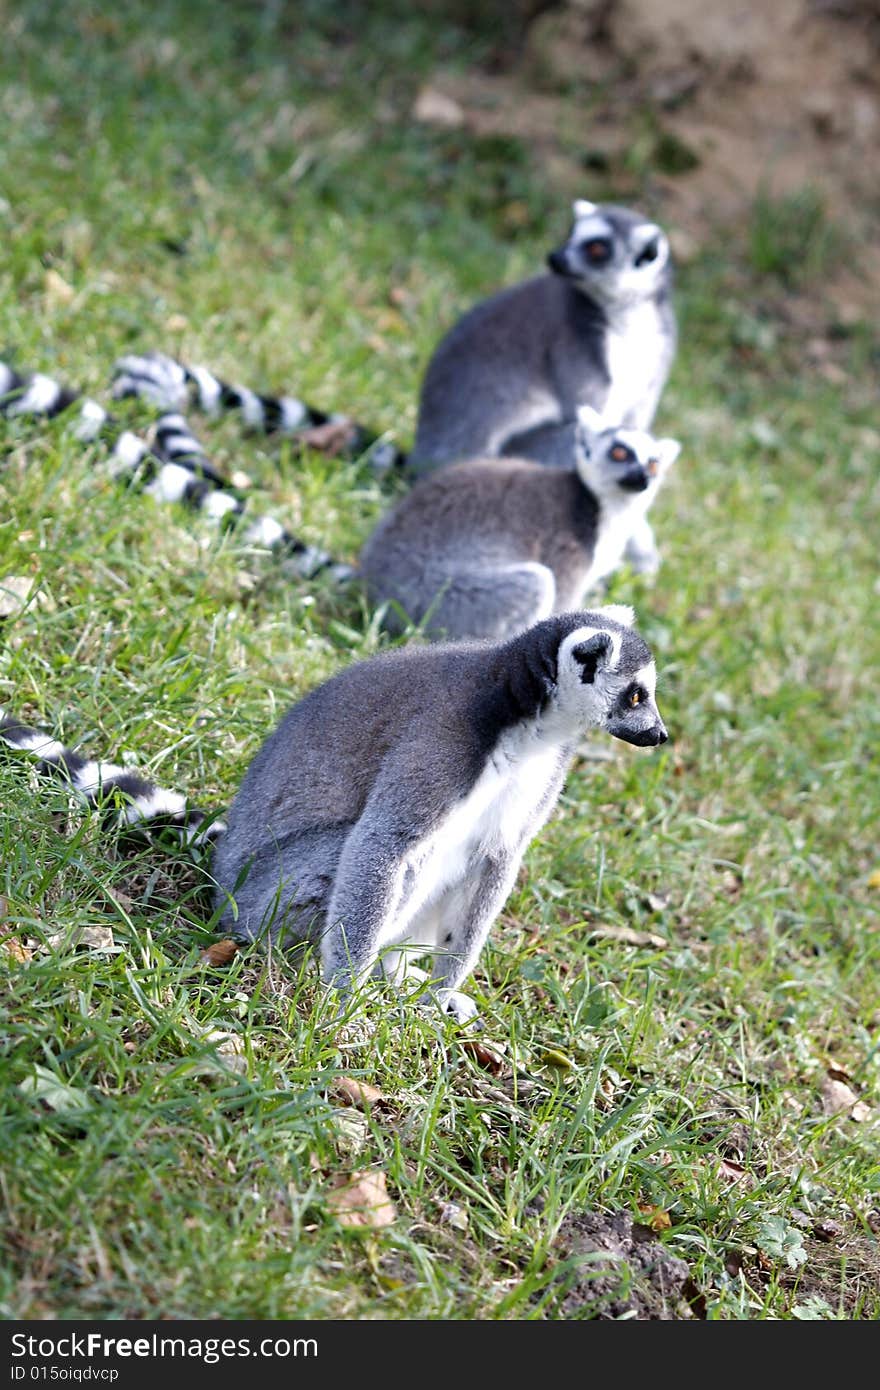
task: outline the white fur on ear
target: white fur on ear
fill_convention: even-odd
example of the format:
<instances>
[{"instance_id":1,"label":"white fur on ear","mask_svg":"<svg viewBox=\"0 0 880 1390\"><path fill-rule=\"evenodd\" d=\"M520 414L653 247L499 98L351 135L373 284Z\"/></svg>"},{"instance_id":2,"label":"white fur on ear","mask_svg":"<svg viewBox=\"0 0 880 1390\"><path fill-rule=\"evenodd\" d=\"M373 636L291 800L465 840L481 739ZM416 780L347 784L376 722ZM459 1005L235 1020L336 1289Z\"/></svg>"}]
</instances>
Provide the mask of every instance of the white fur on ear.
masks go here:
<instances>
[{"instance_id":1,"label":"white fur on ear","mask_svg":"<svg viewBox=\"0 0 880 1390\"><path fill-rule=\"evenodd\" d=\"M605 427L604 418L599 412L589 405L582 405L577 408L578 421L582 428L591 435L596 435L601 433Z\"/></svg>"},{"instance_id":2,"label":"white fur on ear","mask_svg":"<svg viewBox=\"0 0 880 1390\"><path fill-rule=\"evenodd\" d=\"M629 628L633 627L635 622L635 611L630 605L614 604L605 606L591 611L597 616Z\"/></svg>"},{"instance_id":3,"label":"white fur on ear","mask_svg":"<svg viewBox=\"0 0 880 1390\"><path fill-rule=\"evenodd\" d=\"M575 219L584 218L589 216L596 211L597 204L582 199L578 199L573 202L572 208Z\"/></svg>"},{"instance_id":4,"label":"white fur on ear","mask_svg":"<svg viewBox=\"0 0 880 1390\"><path fill-rule=\"evenodd\" d=\"M679 456L681 449L681 445L677 440L670 438L662 438L657 441L657 448L658 460L663 471L671 467Z\"/></svg>"},{"instance_id":5,"label":"white fur on ear","mask_svg":"<svg viewBox=\"0 0 880 1390\"><path fill-rule=\"evenodd\" d=\"M565 688L573 686L578 689L583 683L584 652L574 655L578 649L596 639L596 656L591 677L586 683L592 685L596 670L614 670L620 662L621 635L591 624L573 631L561 642L557 656L560 692L565 696ZM598 613L590 611L583 616L589 618L597 617Z\"/></svg>"}]
</instances>

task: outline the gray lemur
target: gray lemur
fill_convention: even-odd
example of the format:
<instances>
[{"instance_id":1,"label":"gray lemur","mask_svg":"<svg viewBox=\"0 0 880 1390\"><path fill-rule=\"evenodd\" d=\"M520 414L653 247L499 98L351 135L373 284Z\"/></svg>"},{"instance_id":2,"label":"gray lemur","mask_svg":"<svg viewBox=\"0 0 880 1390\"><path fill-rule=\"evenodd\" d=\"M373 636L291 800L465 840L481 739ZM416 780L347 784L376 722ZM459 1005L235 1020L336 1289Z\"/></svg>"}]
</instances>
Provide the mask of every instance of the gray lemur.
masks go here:
<instances>
[{"instance_id":1,"label":"gray lemur","mask_svg":"<svg viewBox=\"0 0 880 1390\"><path fill-rule=\"evenodd\" d=\"M471 457L509 455L557 466L570 465L578 405L590 405L610 421L645 430L649 429L675 353L676 327L671 302L671 269L668 239L660 228L631 209L577 200L573 204L574 222L567 241L548 256L549 272L509 288L474 306L442 339L428 365L421 391L416 439L408 464L418 473ZM627 550L635 568L656 568L656 548L647 522Z\"/></svg>"},{"instance_id":2,"label":"gray lemur","mask_svg":"<svg viewBox=\"0 0 880 1390\"><path fill-rule=\"evenodd\" d=\"M264 744L248 769L215 853L214 866L223 925L238 937L320 941L323 980L345 997L367 976L381 973L398 982L427 979L441 1007L462 1022L473 1016L476 1006L457 989L473 969L489 930L511 891L524 851L550 814L583 731L594 727L636 745L655 746L668 738L655 702L656 671L649 648L631 628L632 610L612 607L551 617L504 644L465 643L405 647L353 665L297 702ZM411 970L412 958L430 956L429 974Z\"/></svg>"},{"instance_id":3,"label":"gray lemur","mask_svg":"<svg viewBox=\"0 0 880 1390\"><path fill-rule=\"evenodd\" d=\"M371 604L389 603L386 625L400 630L404 619L423 624L431 637L504 639L546 617L580 606L585 594L619 565L630 537L641 527L665 475L679 454L678 442L624 427L607 428L592 407L579 407L573 468L553 470L523 459L480 459L453 465L423 477L380 522L362 552L360 570Z\"/></svg>"}]
</instances>

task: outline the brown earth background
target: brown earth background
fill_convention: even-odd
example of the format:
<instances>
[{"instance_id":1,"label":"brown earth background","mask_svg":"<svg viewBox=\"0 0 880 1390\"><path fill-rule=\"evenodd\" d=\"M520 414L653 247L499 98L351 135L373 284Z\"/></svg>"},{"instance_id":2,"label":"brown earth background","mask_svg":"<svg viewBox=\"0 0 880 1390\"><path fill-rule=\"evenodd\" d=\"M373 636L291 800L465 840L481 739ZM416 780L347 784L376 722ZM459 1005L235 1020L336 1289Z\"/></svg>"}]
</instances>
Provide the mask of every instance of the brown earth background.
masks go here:
<instances>
[{"instance_id":1,"label":"brown earth background","mask_svg":"<svg viewBox=\"0 0 880 1390\"><path fill-rule=\"evenodd\" d=\"M636 196L669 226L680 262L747 233L756 199L783 200L808 195L842 234L840 254L823 267L823 292L843 323L873 318L880 303L880 0L570 0L563 4L526 0L504 7L494 63L464 73L438 70L415 104L415 117L440 125L461 126L479 135L515 135L539 156L550 179L567 188L580 181L589 197L590 174L624 198ZM575 86L589 95L583 102L569 99ZM447 15L457 6L438 2Z\"/></svg>"}]
</instances>

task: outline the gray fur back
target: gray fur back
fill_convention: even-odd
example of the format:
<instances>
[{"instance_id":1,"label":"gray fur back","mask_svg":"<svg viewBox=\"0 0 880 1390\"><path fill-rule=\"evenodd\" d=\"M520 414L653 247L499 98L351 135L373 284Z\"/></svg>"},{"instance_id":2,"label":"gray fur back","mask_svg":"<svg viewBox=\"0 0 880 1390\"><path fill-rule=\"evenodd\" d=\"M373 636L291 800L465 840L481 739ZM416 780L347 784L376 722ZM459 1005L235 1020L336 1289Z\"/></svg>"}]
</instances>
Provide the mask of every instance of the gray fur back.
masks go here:
<instances>
[{"instance_id":1,"label":"gray fur back","mask_svg":"<svg viewBox=\"0 0 880 1390\"><path fill-rule=\"evenodd\" d=\"M598 514L596 502L572 469L552 475L528 460L477 460L441 469L421 479L379 524L362 552L360 570L372 605L388 604L387 626L399 631L408 620L422 625L430 636L505 638L573 604L580 596L579 582L586 573L595 539Z\"/></svg>"},{"instance_id":2,"label":"gray fur back","mask_svg":"<svg viewBox=\"0 0 880 1390\"><path fill-rule=\"evenodd\" d=\"M532 423L573 419L578 403L603 399L610 385L601 345L604 322L603 311L561 278L547 273L488 298L465 314L440 343L429 364L421 389L416 439L409 463L417 473L448 462L485 455L498 455L515 433L523 433ZM521 422L520 428L511 428L511 422Z\"/></svg>"}]
</instances>

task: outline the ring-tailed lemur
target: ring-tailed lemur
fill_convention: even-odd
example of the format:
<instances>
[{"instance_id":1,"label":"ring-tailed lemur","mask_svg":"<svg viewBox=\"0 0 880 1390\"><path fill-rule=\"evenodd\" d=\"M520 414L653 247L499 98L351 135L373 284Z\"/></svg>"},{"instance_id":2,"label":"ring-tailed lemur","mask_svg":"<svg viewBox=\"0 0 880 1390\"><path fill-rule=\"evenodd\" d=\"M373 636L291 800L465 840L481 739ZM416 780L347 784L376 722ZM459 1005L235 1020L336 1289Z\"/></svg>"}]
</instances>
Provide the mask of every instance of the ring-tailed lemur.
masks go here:
<instances>
[{"instance_id":1,"label":"ring-tailed lemur","mask_svg":"<svg viewBox=\"0 0 880 1390\"><path fill-rule=\"evenodd\" d=\"M655 702L655 666L647 645L631 630L632 610L608 608L552 617L504 644L463 643L406 647L353 665L297 702L256 755L229 812L227 831L216 846L213 867L224 925L234 936L320 940L323 979L343 995L374 971L404 980L413 957L431 956L430 985L442 1007L463 1022L476 1008L457 988L471 972L493 922L512 888L525 849L551 813L583 730L594 727L633 744L653 746L668 736Z\"/></svg>"},{"instance_id":2,"label":"ring-tailed lemur","mask_svg":"<svg viewBox=\"0 0 880 1390\"><path fill-rule=\"evenodd\" d=\"M201 809L187 807L186 799L181 793L162 788L138 773L110 762L90 759L66 747L49 734L22 723L11 716L0 714L0 744L35 758L38 773L59 778L91 809L100 809L108 825L149 834L171 829L190 849L214 841L224 832L224 824Z\"/></svg>"},{"instance_id":3,"label":"ring-tailed lemur","mask_svg":"<svg viewBox=\"0 0 880 1390\"><path fill-rule=\"evenodd\" d=\"M649 429L674 356L677 331L671 301L671 268L668 239L659 227L631 209L579 200L573 203L574 222L566 242L548 256L549 272L503 291L476 305L451 328L430 358L421 389L416 437L408 465L418 474L463 459L507 454L555 466L570 466L578 406L590 405L608 420L642 430ZM656 566L656 548L647 522L629 543L628 556L636 569Z\"/></svg>"},{"instance_id":4,"label":"ring-tailed lemur","mask_svg":"<svg viewBox=\"0 0 880 1390\"><path fill-rule=\"evenodd\" d=\"M361 554L360 571L371 605L387 604L386 625L400 631L407 621L422 623L432 637L503 639L551 615L579 607L585 595L620 564L631 534L641 526L665 476L680 452L678 442L623 427L607 428L591 407L580 407L573 468L549 470L534 462L517 459L480 459L448 466L423 477L377 525Z\"/></svg>"},{"instance_id":5,"label":"ring-tailed lemur","mask_svg":"<svg viewBox=\"0 0 880 1390\"><path fill-rule=\"evenodd\" d=\"M242 522L242 539L245 544L262 545L287 555L288 568L299 577L312 578L324 571L341 584L353 577L352 567L340 562L318 547L305 544L273 517L265 515L251 519L243 499L216 468L180 413L173 411L162 414L154 424L146 441L129 429L118 431L112 417L100 404L40 372L25 377L0 360L0 414L10 418L34 416L52 419L69 411L74 437L83 443L106 439L110 452L110 473L118 479L134 481L158 501L183 502L219 523Z\"/></svg>"}]
</instances>

